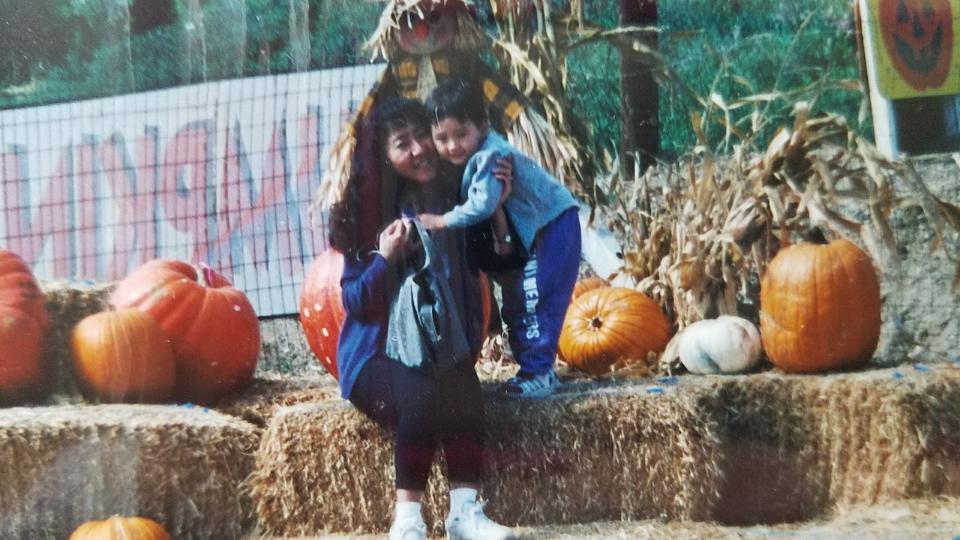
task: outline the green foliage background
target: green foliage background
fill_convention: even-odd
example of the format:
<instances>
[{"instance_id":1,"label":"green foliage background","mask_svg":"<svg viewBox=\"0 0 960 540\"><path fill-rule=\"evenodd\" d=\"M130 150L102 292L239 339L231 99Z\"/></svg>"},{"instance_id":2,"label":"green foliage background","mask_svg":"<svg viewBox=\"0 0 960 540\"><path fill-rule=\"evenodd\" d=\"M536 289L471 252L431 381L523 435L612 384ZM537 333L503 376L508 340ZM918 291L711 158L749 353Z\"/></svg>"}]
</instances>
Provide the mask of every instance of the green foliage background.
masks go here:
<instances>
[{"instance_id":1,"label":"green foliage background","mask_svg":"<svg viewBox=\"0 0 960 540\"><path fill-rule=\"evenodd\" d=\"M192 23L189 1L183 0L0 0L0 108L31 106L229 78L287 72L294 69L290 48L288 1L254 0L209 0L201 2L202 28ZM815 110L841 113L862 134L870 129L860 121L863 95L854 83L859 79L849 0L659 0L660 53L688 87L701 97L719 93L727 104L754 94L781 92L783 97L735 110L735 121L746 130L760 117L759 139L768 138L774 128L786 122L794 101L809 100ZM610 44L599 42L572 49L568 55L567 99L593 132L595 148L617 150L620 125L620 51ZM361 0L309 0L311 70L368 62L370 58L360 47L376 24L382 4ZM720 112L694 100L673 81L664 81L659 89L662 155L667 159L688 151L696 142L690 115L695 111L714 120ZM607 29L618 25L618 0L585 1L586 19ZM724 129L718 122L707 122L705 131L713 145L722 146ZM152 6L162 23L142 31L140 17ZM565 9L565 0L553 0L558 10Z\"/></svg>"}]
</instances>

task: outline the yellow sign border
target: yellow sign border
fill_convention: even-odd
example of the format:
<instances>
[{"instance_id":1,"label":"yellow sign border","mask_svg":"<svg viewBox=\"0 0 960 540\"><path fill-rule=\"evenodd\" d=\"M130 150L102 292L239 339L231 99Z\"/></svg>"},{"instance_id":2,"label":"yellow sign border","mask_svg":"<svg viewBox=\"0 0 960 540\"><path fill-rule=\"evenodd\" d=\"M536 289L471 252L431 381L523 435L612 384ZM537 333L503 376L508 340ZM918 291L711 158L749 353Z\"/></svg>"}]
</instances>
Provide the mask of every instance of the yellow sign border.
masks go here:
<instances>
[{"instance_id":1,"label":"yellow sign border","mask_svg":"<svg viewBox=\"0 0 960 540\"><path fill-rule=\"evenodd\" d=\"M898 99L919 97L953 95L960 94L960 0L948 0L953 13L953 46L950 69L942 86L918 90L904 80L895 66L886 49L880 27L879 14L879 0L868 0L868 12L866 16L871 34L873 51L870 51L876 64L876 80L877 88L883 96L889 99Z\"/></svg>"}]
</instances>

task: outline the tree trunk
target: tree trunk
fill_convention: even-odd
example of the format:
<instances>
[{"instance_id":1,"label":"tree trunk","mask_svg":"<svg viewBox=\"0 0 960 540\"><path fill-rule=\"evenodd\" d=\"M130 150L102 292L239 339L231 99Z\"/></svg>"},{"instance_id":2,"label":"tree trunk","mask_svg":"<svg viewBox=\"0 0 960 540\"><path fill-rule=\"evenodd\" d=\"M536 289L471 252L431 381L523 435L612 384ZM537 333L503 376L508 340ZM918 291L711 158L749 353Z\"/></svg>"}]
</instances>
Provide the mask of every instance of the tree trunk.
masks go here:
<instances>
[{"instance_id":1,"label":"tree trunk","mask_svg":"<svg viewBox=\"0 0 960 540\"><path fill-rule=\"evenodd\" d=\"M622 112L621 135L621 168L624 178L633 178L635 167L639 167L640 173L655 162L660 146L658 111L658 87L650 69L644 62L631 57L630 50L626 48L621 51L621 104ZM631 26L657 25L657 13L656 0L620 0L620 25ZM655 49L657 45L657 37L644 38L644 44Z\"/></svg>"},{"instance_id":2,"label":"tree trunk","mask_svg":"<svg viewBox=\"0 0 960 540\"><path fill-rule=\"evenodd\" d=\"M131 92L135 90L132 52L130 39L131 17L128 3L124 0L115 0L107 5L107 18L105 31L107 35L105 42L113 53L115 63L113 87L117 92Z\"/></svg>"},{"instance_id":3,"label":"tree trunk","mask_svg":"<svg viewBox=\"0 0 960 540\"><path fill-rule=\"evenodd\" d=\"M224 27L217 30L221 33L220 41L223 45L222 50L214 53L222 55L223 60L222 67L223 73L217 75L224 77L243 77L246 58L247 39L246 0L223 0L224 7L219 12Z\"/></svg>"},{"instance_id":4,"label":"tree trunk","mask_svg":"<svg viewBox=\"0 0 960 540\"><path fill-rule=\"evenodd\" d=\"M205 81L207 76L206 63L206 44L203 12L199 0L184 0L183 4L186 12L182 25L183 29L182 45L183 55L181 66L181 83L201 82Z\"/></svg>"},{"instance_id":5,"label":"tree trunk","mask_svg":"<svg viewBox=\"0 0 960 540\"><path fill-rule=\"evenodd\" d=\"M310 69L311 61L311 49L309 23L309 0L290 0L289 9L290 51L294 72L306 71Z\"/></svg>"}]
</instances>

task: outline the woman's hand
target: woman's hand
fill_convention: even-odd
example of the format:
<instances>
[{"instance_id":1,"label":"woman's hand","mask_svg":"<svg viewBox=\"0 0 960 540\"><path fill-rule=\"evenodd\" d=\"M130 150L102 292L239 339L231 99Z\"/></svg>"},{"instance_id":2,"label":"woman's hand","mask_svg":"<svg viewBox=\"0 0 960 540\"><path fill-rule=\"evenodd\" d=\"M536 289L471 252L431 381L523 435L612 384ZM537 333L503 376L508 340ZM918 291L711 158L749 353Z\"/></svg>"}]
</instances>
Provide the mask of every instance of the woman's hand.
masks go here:
<instances>
[{"instance_id":1,"label":"woman's hand","mask_svg":"<svg viewBox=\"0 0 960 540\"><path fill-rule=\"evenodd\" d=\"M493 171L493 176L503 183L503 190L496 206L500 207L507 198L512 190L513 172L513 161L512 156L508 154L507 156L497 159Z\"/></svg>"},{"instance_id":2,"label":"woman's hand","mask_svg":"<svg viewBox=\"0 0 960 540\"><path fill-rule=\"evenodd\" d=\"M387 226L379 235L379 252L389 263L394 263L404 259L408 248L408 238L409 230L413 226L402 219L397 219Z\"/></svg>"}]
</instances>

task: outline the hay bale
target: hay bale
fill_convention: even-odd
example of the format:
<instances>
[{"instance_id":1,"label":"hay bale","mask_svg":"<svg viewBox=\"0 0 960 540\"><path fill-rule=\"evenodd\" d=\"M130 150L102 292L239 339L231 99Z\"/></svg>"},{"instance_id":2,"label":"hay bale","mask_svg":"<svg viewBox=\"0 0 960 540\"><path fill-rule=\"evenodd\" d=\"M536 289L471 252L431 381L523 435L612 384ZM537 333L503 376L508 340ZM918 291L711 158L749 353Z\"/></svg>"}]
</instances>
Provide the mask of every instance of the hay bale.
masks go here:
<instances>
[{"instance_id":1,"label":"hay bale","mask_svg":"<svg viewBox=\"0 0 960 540\"><path fill-rule=\"evenodd\" d=\"M257 376L268 376L274 374L313 377L328 375L310 348L298 315L293 316L273 317L260 320L261 338L261 350L256 372Z\"/></svg>"},{"instance_id":2,"label":"hay bale","mask_svg":"<svg viewBox=\"0 0 960 540\"><path fill-rule=\"evenodd\" d=\"M508 523L530 525L620 519L661 518L687 520L706 519L715 504L719 479L719 440L716 426L705 420L698 409L697 392L678 392L676 387L629 383L579 393L573 384L551 399L527 402L497 401L488 406L490 451L486 492L491 497L490 511Z\"/></svg>"},{"instance_id":3,"label":"hay bale","mask_svg":"<svg viewBox=\"0 0 960 540\"><path fill-rule=\"evenodd\" d=\"M237 395L226 398L217 404L216 409L228 415L235 416L262 428L266 426L270 419L279 408L304 403L323 401L331 399L339 399L339 388L336 381L331 376L309 377L294 377L272 374L265 374L255 378L249 385Z\"/></svg>"},{"instance_id":4,"label":"hay bale","mask_svg":"<svg viewBox=\"0 0 960 540\"><path fill-rule=\"evenodd\" d=\"M933 367L919 366L814 376L786 375L771 372L746 376L701 378L701 385L713 385L714 391L700 393L703 410L711 412L723 438L722 467L725 479L713 518L728 524L770 523L807 520L825 514L838 506L868 504L927 495L960 494L960 378L960 369L947 365Z\"/></svg>"},{"instance_id":5,"label":"hay bale","mask_svg":"<svg viewBox=\"0 0 960 540\"><path fill-rule=\"evenodd\" d=\"M627 386L582 393L573 385L557 396L532 402L487 401L488 432L487 473L483 491L491 502L487 508L491 516L504 523L523 525L657 517L676 519L706 519L716 503L719 481L716 428L700 419L693 394L683 396L670 387L651 394L645 386ZM294 536L336 532L378 532L388 529L394 503L392 438L343 400L324 403L299 405L279 410L270 421L262 439L251 483L261 524L267 534ZM425 518L435 534L441 530L448 503L442 465L435 465L425 499Z\"/></svg>"},{"instance_id":6,"label":"hay bale","mask_svg":"<svg viewBox=\"0 0 960 540\"><path fill-rule=\"evenodd\" d=\"M48 376L47 385L53 393L76 396L80 395L79 387L73 376L72 357L70 346L71 332L78 322L87 316L102 311L106 307L108 298L114 287L115 283L77 282L56 281L40 283L45 299L45 306L50 318L50 326L47 331L44 342L44 360Z\"/></svg>"},{"instance_id":7,"label":"hay bale","mask_svg":"<svg viewBox=\"0 0 960 540\"><path fill-rule=\"evenodd\" d=\"M246 422L199 407L144 405L100 405L94 406L23 407L7 409L0 416L0 528L0 538L33 540L66 538L75 527L85 520L101 519L115 513L147 516L163 524L177 539L238 538L255 523L252 502L243 483L252 468L259 430Z\"/></svg>"}]
</instances>

